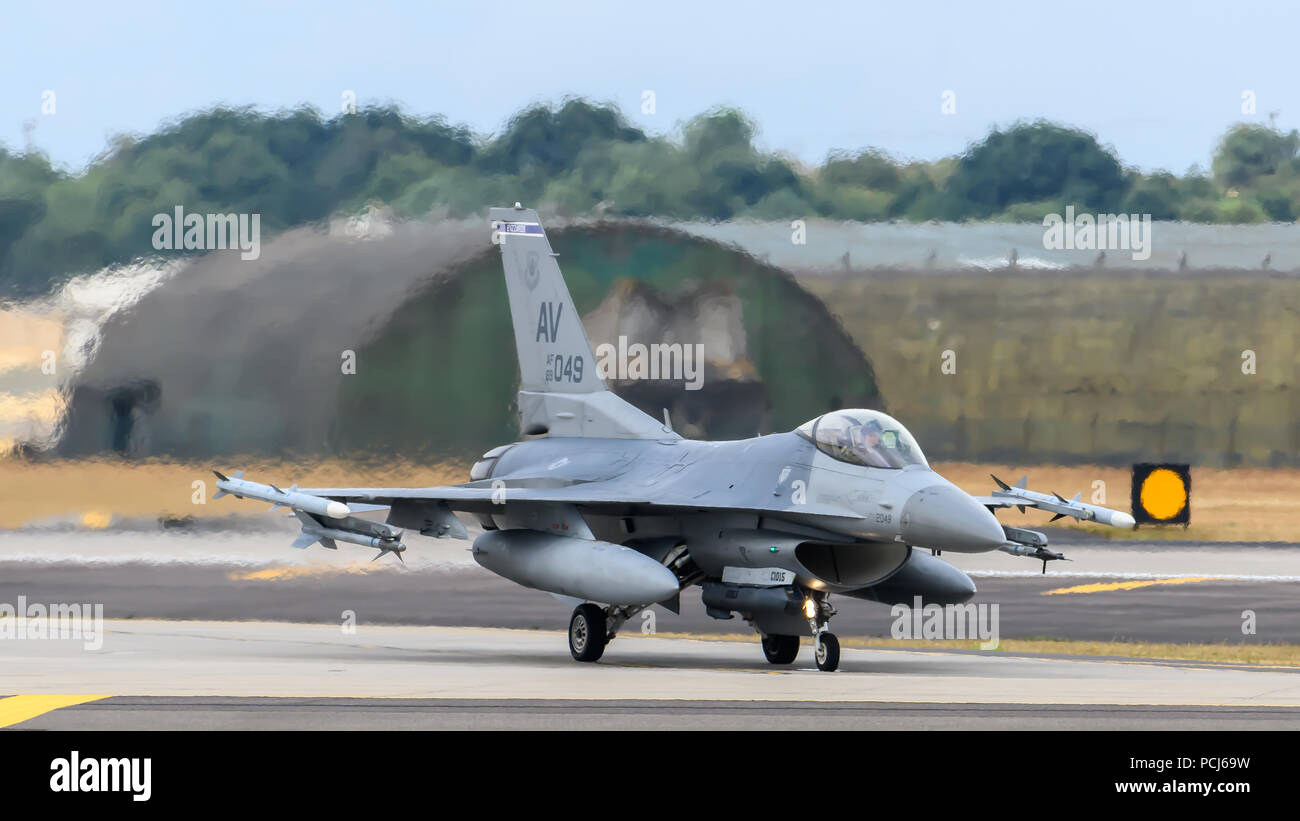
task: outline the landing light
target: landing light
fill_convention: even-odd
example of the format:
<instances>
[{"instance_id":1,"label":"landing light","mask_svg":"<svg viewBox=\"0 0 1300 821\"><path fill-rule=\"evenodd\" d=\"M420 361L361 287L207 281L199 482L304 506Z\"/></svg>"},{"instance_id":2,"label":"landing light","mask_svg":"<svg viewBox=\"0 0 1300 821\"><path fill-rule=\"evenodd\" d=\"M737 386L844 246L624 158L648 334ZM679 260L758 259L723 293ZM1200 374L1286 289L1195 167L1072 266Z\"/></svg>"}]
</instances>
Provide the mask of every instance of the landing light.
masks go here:
<instances>
[{"instance_id":1,"label":"landing light","mask_svg":"<svg viewBox=\"0 0 1300 821\"><path fill-rule=\"evenodd\" d=\"M804 611L807 618L811 619L815 617L817 612L817 607L816 602L810 598L805 600Z\"/></svg>"}]
</instances>

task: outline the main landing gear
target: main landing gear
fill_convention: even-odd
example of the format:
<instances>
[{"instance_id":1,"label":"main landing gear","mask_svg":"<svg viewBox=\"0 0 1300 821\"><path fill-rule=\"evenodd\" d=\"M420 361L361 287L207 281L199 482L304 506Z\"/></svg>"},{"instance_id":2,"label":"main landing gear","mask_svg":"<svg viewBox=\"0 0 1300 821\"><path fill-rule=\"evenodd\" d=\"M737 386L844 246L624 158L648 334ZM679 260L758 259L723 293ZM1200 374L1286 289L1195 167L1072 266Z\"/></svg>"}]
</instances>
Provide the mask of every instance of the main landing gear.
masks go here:
<instances>
[{"instance_id":1,"label":"main landing gear","mask_svg":"<svg viewBox=\"0 0 1300 821\"><path fill-rule=\"evenodd\" d=\"M624 606L604 608L592 603L585 603L576 607L571 617L569 629L569 645L572 656L577 661L594 662L600 659L606 647L615 637L619 629L628 621L644 610L647 606Z\"/></svg>"},{"instance_id":2,"label":"main landing gear","mask_svg":"<svg viewBox=\"0 0 1300 821\"><path fill-rule=\"evenodd\" d=\"M585 662L595 662L602 656L609 639L606 629L606 615L603 609L594 604L586 603L577 607L572 614L568 632L570 652L575 660Z\"/></svg>"}]
</instances>

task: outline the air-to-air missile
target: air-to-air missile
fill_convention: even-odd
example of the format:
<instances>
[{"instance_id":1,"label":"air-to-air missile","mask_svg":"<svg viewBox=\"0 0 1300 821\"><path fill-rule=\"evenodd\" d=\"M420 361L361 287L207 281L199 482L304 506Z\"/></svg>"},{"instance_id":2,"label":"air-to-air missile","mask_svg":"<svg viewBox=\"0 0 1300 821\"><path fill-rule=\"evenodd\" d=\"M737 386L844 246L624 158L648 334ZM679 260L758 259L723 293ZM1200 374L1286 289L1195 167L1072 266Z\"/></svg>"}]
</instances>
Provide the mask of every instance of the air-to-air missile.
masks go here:
<instances>
[{"instance_id":1,"label":"air-to-air missile","mask_svg":"<svg viewBox=\"0 0 1300 821\"><path fill-rule=\"evenodd\" d=\"M372 535L355 531L321 526L309 521L304 521L302 525L302 535L293 543L293 547L304 547L318 540L327 548L334 548L333 541L340 541L365 547L377 548L381 551L372 561L380 558L387 553L392 553L403 561L402 554L407 548L401 540L402 531L382 523L369 523L373 528L386 535Z\"/></svg>"},{"instance_id":2,"label":"air-to-air missile","mask_svg":"<svg viewBox=\"0 0 1300 821\"><path fill-rule=\"evenodd\" d=\"M992 496L1005 499L1008 506L1013 505L1020 507L1023 512L1023 507L1036 507L1056 514L1052 521L1068 516L1083 521L1095 521L1099 523L1122 528L1132 528L1136 522L1131 515L1120 511L1081 502L1081 493L1077 493L1072 499L1068 500L1055 493L1048 494L1027 490L1027 476L1023 477L1013 486L1009 486L996 477L991 476L1001 489L992 492Z\"/></svg>"},{"instance_id":3,"label":"air-to-air missile","mask_svg":"<svg viewBox=\"0 0 1300 821\"><path fill-rule=\"evenodd\" d=\"M389 524L352 516L352 510L342 502L298 491L296 484L285 490L271 484L262 484L242 479L242 470L228 477L215 470L218 490L214 498L230 495L272 503L272 511L282 507L290 508L301 521L302 533L293 543L293 547L304 548L317 541L327 548L335 550L337 541L381 550L375 559L392 552L401 560L406 547L401 540L404 531Z\"/></svg>"},{"instance_id":4,"label":"air-to-air missile","mask_svg":"<svg viewBox=\"0 0 1300 821\"><path fill-rule=\"evenodd\" d=\"M221 498L228 494L241 498L246 498L273 503L272 511L280 507L286 507L333 519L344 519L352 514L347 504L314 495L298 492L296 484L287 490L280 489L273 484L262 484L242 479L243 471L241 470L228 477L214 470L218 480L216 484L218 491L213 498Z\"/></svg>"}]
</instances>

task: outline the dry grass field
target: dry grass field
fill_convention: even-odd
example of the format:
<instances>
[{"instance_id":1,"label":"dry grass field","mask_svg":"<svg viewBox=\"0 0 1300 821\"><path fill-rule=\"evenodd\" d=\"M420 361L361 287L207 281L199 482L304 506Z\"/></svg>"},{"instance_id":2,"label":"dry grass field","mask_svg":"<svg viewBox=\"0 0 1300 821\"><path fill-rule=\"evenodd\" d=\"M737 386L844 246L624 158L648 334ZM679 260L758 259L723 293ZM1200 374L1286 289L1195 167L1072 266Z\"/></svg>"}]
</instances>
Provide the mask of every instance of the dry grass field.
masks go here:
<instances>
[{"instance_id":1,"label":"dry grass field","mask_svg":"<svg viewBox=\"0 0 1300 821\"><path fill-rule=\"evenodd\" d=\"M224 517L233 514L255 515L267 511L267 503L226 498L213 502L216 481L209 466L162 461L132 463L113 460L66 461L35 463L8 460L0 461L0 528L13 528L44 521L73 518L90 527L106 526L116 517ZM428 466L386 463L378 465L326 461L311 463L241 463L249 478L286 487L295 482L305 487L354 486L424 486L468 481L468 466L447 464ZM218 466L227 476L236 469ZM202 482L201 493L193 483Z\"/></svg>"},{"instance_id":2,"label":"dry grass field","mask_svg":"<svg viewBox=\"0 0 1300 821\"><path fill-rule=\"evenodd\" d=\"M1187 539L1210 541L1300 541L1300 470L1255 468L1223 469L1193 468L1191 474L1191 523L1185 530L1182 526L1142 527L1133 532L1063 519L1053 524L1093 532L1110 538ZM988 475L992 473L1010 484L1027 473L1030 488L1043 492L1057 492L1068 499L1081 490L1083 502L1094 502L1094 482L1101 481L1105 486L1105 500L1097 499L1096 503L1126 511L1130 509L1130 474L1127 469L1095 466L1053 466L1025 467L960 463L933 464L935 469L968 492L986 496L996 487ZM1033 528L1047 523L1052 515L1030 509L1024 514L1014 509L999 511L998 518L1006 524Z\"/></svg>"}]
</instances>

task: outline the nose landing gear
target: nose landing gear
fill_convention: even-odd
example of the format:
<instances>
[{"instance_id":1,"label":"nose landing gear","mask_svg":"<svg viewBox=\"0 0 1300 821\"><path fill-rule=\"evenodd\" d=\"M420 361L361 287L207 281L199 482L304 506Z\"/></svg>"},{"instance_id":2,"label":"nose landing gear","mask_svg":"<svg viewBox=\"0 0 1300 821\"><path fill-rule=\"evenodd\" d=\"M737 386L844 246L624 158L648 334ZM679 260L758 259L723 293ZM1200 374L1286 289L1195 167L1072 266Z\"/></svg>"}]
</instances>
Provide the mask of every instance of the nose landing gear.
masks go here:
<instances>
[{"instance_id":1,"label":"nose landing gear","mask_svg":"<svg viewBox=\"0 0 1300 821\"><path fill-rule=\"evenodd\" d=\"M806 613L814 641L816 662L819 670L826 672L833 672L838 669L840 657L840 647L837 637L829 631L829 620L837 612L830 603L828 595L824 594L820 599L810 596L806 603Z\"/></svg>"},{"instance_id":2,"label":"nose landing gear","mask_svg":"<svg viewBox=\"0 0 1300 821\"><path fill-rule=\"evenodd\" d=\"M824 630L817 637L815 657L818 668L824 672L833 672L839 667L840 649L838 639L834 634Z\"/></svg>"},{"instance_id":3,"label":"nose landing gear","mask_svg":"<svg viewBox=\"0 0 1300 821\"><path fill-rule=\"evenodd\" d=\"M827 595L809 593L804 600L802 616L806 618L814 643L814 655L818 669L825 672L832 672L838 669L840 657L840 647L837 637L828 630L829 620L836 612ZM790 664L796 659L801 639L796 635L762 634L761 645L767 661L773 664Z\"/></svg>"}]
</instances>

